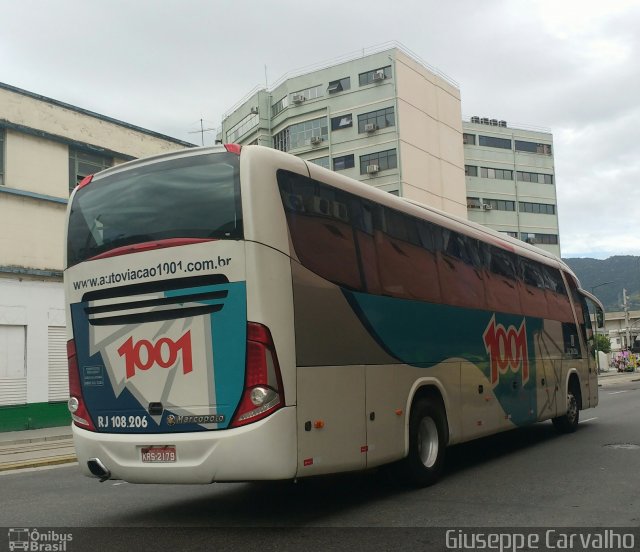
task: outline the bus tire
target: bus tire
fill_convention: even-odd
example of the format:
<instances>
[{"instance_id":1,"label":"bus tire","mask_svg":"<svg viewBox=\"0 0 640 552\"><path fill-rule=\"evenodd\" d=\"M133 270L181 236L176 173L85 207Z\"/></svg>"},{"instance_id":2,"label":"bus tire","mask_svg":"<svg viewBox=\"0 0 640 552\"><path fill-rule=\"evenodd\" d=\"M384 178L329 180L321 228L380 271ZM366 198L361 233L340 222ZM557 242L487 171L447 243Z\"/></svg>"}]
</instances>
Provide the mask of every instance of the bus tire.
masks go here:
<instances>
[{"instance_id":1,"label":"bus tire","mask_svg":"<svg viewBox=\"0 0 640 552\"><path fill-rule=\"evenodd\" d=\"M571 433L577 430L579 422L579 406L576 394L572 388L569 388L567 395L567 411L564 415L553 418L552 422L557 431L561 433Z\"/></svg>"},{"instance_id":2,"label":"bus tire","mask_svg":"<svg viewBox=\"0 0 640 552\"><path fill-rule=\"evenodd\" d=\"M422 487L430 486L438 480L443 471L446 445L446 416L443 404L439 399L431 398L420 398L412 405L409 424L409 452L403 463L403 472L412 484Z\"/></svg>"}]
</instances>

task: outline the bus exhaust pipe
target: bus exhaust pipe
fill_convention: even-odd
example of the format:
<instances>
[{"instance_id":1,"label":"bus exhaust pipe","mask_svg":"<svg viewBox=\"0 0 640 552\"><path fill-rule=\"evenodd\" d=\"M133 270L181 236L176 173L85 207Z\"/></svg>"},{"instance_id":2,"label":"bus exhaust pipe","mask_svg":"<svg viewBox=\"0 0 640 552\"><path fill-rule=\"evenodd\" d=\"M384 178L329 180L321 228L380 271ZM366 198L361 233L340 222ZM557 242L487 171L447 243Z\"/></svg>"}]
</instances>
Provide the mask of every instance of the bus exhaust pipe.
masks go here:
<instances>
[{"instance_id":1,"label":"bus exhaust pipe","mask_svg":"<svg viewBox=\"0 0 640 552\"><path fill-rule=\"evenodd\" d=\"M88 468L92 475L98 478L101 483L107 480L111 477L111 473L98 458L92 458L87 461Z\"/></svg>"}]
</instances>

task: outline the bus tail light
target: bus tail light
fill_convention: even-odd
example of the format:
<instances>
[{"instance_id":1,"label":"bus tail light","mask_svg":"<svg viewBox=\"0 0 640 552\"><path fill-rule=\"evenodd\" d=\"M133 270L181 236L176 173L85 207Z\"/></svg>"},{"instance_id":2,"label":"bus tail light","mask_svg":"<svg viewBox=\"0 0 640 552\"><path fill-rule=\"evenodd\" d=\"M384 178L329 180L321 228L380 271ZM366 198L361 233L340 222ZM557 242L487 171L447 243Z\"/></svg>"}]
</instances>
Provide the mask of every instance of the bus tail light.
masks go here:
<instances>
[{"instance_id":1,"label":"bus tail light","mask_svg":"<svg viewBox=\"0 0 640 552\"><path fill-rule=\"evenodd\" d=\"M285 405L284 392L280 370L272 336L268 328L261 324L251 322L247 323L247 345L245 379L244 391L239 405L229 427L239 427L264 418Z\"/></svg>"},{"instance_id":2,"label":"bus tail light","mask_svg":"<svg viewBox=\"0 0 640 552\"><path fill-rule=\"evenodd\" d=\"M77 426L88 430L95 431L95 427L87 410L84 400L80 380L80 376L74 339L67 342L67 351L69 375L69 387L70 397L68 402L68 406L72 419Z\"/></svg>"}]
</instances>

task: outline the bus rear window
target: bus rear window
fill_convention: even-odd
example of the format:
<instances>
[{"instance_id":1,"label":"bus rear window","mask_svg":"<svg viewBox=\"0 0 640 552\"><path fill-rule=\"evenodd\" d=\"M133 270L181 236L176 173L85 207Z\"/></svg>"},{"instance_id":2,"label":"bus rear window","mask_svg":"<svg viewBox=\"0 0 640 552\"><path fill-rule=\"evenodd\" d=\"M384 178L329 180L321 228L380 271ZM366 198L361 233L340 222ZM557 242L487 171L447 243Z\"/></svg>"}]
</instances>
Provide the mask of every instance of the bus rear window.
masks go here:
<instances>
[{"instance_id":1,"label":"bus rear window","mask_svg":"<svg viewBox=\"0 0 640 552\"><path fill-rule=\"evenodd\" d=\"M239 177L239 156L231 153L216 153L204 155L195 155L148 164L98 179L76 192L69 216L67 266L71 266L116 248L129 245L174 238L227 239L241 239L243 235Z\"/></svg>"}]
</instances>

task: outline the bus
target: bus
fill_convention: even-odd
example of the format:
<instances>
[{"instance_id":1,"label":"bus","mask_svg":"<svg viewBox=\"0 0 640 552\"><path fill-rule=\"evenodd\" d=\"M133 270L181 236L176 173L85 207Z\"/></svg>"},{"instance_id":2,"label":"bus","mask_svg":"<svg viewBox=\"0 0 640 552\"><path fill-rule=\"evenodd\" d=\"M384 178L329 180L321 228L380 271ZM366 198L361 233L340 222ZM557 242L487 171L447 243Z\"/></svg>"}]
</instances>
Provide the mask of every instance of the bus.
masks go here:
<instances>
[{"instance_id":1,"label":"bus","mask_svg":"<svg viewBox=\"0 0 640 552\"><path fill-rule=\"evenodd\" d=\"M170 153L121 164L86 178L74 189L68 205L64 278L68 321L69 401L77 457L84 474L139 483L206 483L228 481L283 480L373 468L392 463L417 486L431 485L442 474L447 446L549 419L562 432L576 431L580 410L597 406L597 375L591 353L593 334L587 302L602 307L561 260L531 245L438 210L405 200L291 155L265 147L232 144Z\"/></svg>"}]
</instances>

